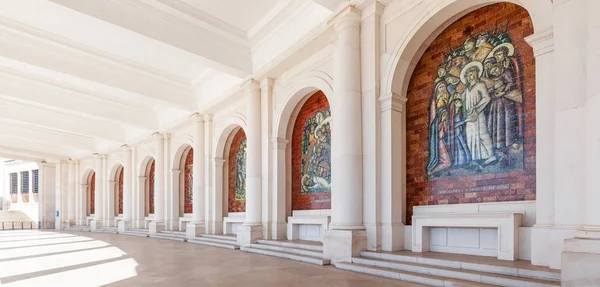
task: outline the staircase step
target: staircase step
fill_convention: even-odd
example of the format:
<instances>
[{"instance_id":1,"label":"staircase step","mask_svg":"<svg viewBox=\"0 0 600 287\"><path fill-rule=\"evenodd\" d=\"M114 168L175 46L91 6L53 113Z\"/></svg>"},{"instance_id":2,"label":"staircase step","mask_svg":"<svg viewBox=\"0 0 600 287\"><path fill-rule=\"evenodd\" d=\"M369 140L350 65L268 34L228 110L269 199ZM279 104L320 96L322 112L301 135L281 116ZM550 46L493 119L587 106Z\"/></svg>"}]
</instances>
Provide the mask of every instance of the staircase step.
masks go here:
<instances>
[{"instance_id":1,"label":"staircase step","mask_svg":"<svg viewBox=\"0 0 600 287\"><path fill-rule=\"evenodd\" d=\"M139 229L129 229L125 231L120 233L120 234L127 235L145 237L149 237L148 231L147 230Z\"/></svg>"},{"instance_id":2,"label":"staircase step","mask_svg":"<svg viewBox=\"0 0 600 287\"><path fill-rule=\"evenodd\" d=\"M261 244L270 245L280 246L294 248L310 250L319 251L323 252L323 247L322 245L318 245L306 244L290 241L268 240L257 240L257 243Z\"/></svg>"},{"instance_id":3,"label":"staircase step","mask_svg":"<svg viewBox=\"0 0 600 287\"><path fill-rule=\"evenodd\" d=\"M394 279L431 286L448 287L474 287L497 286L495 285L481 283L441 277L439 276L422 274L405 271L392 270L392 269L376 267L353 263L340 262L336 264L336 268L351 271Z\"/></svg>"},{"instance_id":4,"label":"staircase step","mask_svg":"<svg viewBox=\"0 0 600 287\"><path fill-rule=\"evenodd\" d=\"M323 257L323 252L321 251L310 250L299 248L294 248L282 246L273 245L265 244L251 244L250 247L254 248L274 251L281 252L285 252L297 254L301 255L305 255L315 257Z\"/></svg>"},{"instance_id":5,"label":"staircase step","mask_svg":"<svg viewBox=\"0 0 600 287\"><path fill-rule=\"evenodd\" d=\"M103 233L118 234L118 228L98 228L93 232L99 233Z\"/></svg>"},{"instance_id":6,"label":"staircase step","mask_svg":"<svg viewBox=\"0 0 600 287\"><path fill-rule=\"evenodd\" d=\"M437 276L447 278L463 280L480 283L492 284L500 286L521 287L526 287L533 286L537 287L560 286L560 282L506 275L484 272L445 267L436 266L417 263L396 261L379 259L363 258L359 257L353 258L352 262L358 265L382 268L391 270Z\"/></svg>"},{"instance_id":7,"label":"staircase step","mask_svg":"<svg viewBox=\"0 0 600 287\"><path fill-rule=\"evenodd\" d=\"M289 259L297 261L309 263L323 266L324 265L329 265L331 260L320 257L317 257L302 255L286 252L268 250L264 249L260 249L249 247L241 247L240 249L243 251L259 254L272 256L276 257Z\"/></svg>"},{"instance_id":8,"label":"staircase step","mask_svg":"<svg viewBox=\"0 0 600 287\"><path fill-rule=\"evenodd\" d=\"M85 226L75 226L73 227L69 227L64 230L68 231L85 232L89 232L92 230L89 227Z\"/></svg>"},{"instance_id":9,"label":"staircase step","mask_svg":"<svg viewBox=\"0 0 600 287\"><path fill-rule=\"evenodd\" d=\"M203 235L200 236L195 238L198 240L202 240L202 241L218 243L223 244L227 244L240 245L236 243L238 242L226 239L222 239L210 237L206 237Z\"/></svg>"},{"instance_id":10,"label":"staircase step","mask_svg":"<svg viewBox=\"0 0 600 287\"><path fill-rule=\"evenodd\" d=\"M164 233L161 232L161 233L149 235L150 238L164 239L169 240L184 242L188 241L186 240L188 239L184 237L186 236L175 235Z\"/></svg>"},{"instance_id":11,"label":"staircase step","mask_svg":"<svg viewBox=\"0 0 600 287\"><path fill-rule=\"evenodd\" d=\"M188 241L187 242L196 244L200 244L210 246L228 249L234 250L238 250L240 248L239 245L230 243L224 243L212 241L208 241L204 238L200 237L195 238L197 239L188 239Z\"/></svg>"},{"instance_id":12,"label":"staircase step","mask_svg":"<svg viewBox=\"0 0 600 287\"><path fill-rule=\"evenodd\" d=\"M217 239L221 240L237 242L237 237L234 235L219 235L207 234L203 234L199 236L205 238Z\"/></svg>"},{"instance_id":13,"label":"staircase step","mask_svg":"<svg viewBox=\"0 0 600 287\"><path fill-rule=\"evenodd\" d=\"M457 261L422 257L418 256L413 256L398 254L384 253L378 252L364 251L360 253L360 257L365 258L386 260L400 262L416 263L426 265L459 269L480 272L493 273L503 275L507 275L520 277L531 278L560 282L560 272L555 272L548 270L538 270L519 268L507 266L502 266L478 263Z\"/></svg>"}]
</instances>

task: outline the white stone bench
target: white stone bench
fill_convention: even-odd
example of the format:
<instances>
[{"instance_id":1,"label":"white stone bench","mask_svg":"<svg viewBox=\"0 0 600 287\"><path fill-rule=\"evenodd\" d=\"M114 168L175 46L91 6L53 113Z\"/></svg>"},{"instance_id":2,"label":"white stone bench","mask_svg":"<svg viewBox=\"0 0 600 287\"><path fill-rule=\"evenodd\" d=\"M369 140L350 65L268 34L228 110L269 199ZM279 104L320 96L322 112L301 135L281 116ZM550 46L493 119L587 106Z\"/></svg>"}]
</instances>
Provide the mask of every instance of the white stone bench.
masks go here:
<instances>
[{"instance_id":1,"label":"white stone bench","mask_svg":"<svg viewBox=\"0 0 600 287\"><path fill-rule=\"evenodd\" d=\"M91 214L93 215L91 215L87 217L86 218L86 222L87 226L90 226L92 221L96 220L95 219L95 215Z\"/></svg>"},{"instance_id":2,"label":"white stone bench","mask_svg":"<svg viewBox=\"0 0 600 287\"><path fill-rule=\"evenodd\" d=\"M181 217L179 217L179 231L185 231L186 229L186 225L188 222L192 222L192 214L185 214Z\"/></svg>"},{"instance_id":3,"label":"white stone bench","mask_svg":"<svg viewBox=\"0 0 600 287\"><path fill-rule=\"evenodd\" d=\"M122 215L120 215L114 218L114 226L118 227L119 222L123 220Z\"/></svg>"},{"instance_id":4,"label":"white stone bench","mask_svg":"<svg viewBox=\"0 0 600 287\"><path fill-rule=\"evenodd\" d=\"M287 224L287 236L288 240L296 240L301 239L315 241L322 241L322 238L328 228L331 221L330 210L300 210L298 211L293 211L293 216L288 217ZM302 236L301 228L303 227L309 230L311 226L318 228L319 233L312 236L306 235Z\"/></svg>"},{"instance_id":5,"label":"white stone bench","mask_svg":"<svg viewBox=\"0 0 600 287\"><path fill-rule=\"evenodd\" d=\"M223 234L237 234L237 226L242 224L245 220L245 212L236 212L234 213L230 212L228 217L224 217L223 220Z\"/></svg>"},{"instance_id":6,"label":"white stone bench","mask_svg":"<svg viewBox=\"0 0 600 287\"><path fill-rule=\"evenodd\" d=\"M144 217L144 229L149 229L149 224L153 219L153 214L148 215L150 216Z\"/></svg>"},{"instance_id":7,"label":"white stone bench","mask_svg":"<svg viewBox=\"0 0 600 287\"><path fill-rule=\"evenodd\" d=\"M519 228L523 222L523 214L520 212L483 212L429 213L413 215L412 220L412 252L425 252L430 250L430 227L482 228L497 228L497 258L503 260L517 260L519 255L518 236Z\"/></svg>"}]
</instances>

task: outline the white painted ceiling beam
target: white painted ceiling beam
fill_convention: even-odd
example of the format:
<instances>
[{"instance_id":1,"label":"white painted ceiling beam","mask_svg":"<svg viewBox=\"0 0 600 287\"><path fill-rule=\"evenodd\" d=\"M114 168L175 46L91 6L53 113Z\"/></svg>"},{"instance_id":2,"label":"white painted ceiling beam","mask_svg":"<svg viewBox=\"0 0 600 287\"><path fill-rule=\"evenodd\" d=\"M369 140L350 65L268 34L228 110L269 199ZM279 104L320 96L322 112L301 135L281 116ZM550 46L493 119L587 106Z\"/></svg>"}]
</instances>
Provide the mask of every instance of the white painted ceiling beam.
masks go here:
<instances>
[{"instance_id":1,"label":"white painted ceiling beam","mask_svg":"<svg viewBox=\"0 0 600 287\"><path fill-rule=\"evenodd\" d=\"M80 78L146 96L150 99L183 109L192 111L195 105L194 92L188 82L181 79L116 56L64 39L12 21L5 18L0 18L0 56L46 69Z\"/></svg>"},{"instance_id":2,"label":"white painted ceiling beam","mask_svg":"<svg viewBox=\"0 0 600 287\"><path fill-rule=\"evenodd\" d=\"M94 138L86 136L81 136L48 129L23 123L16 122L8 120L0 119L0 137L9 137L21 139L27 141L38 142L43 145L51 144L68 147L81 150L94 150L96 145Z\"/></svg>"},{"instance_id":3,"label":"white painted ceiling beam","mask_svg":"<svg viewBox=\"0 0 600 287\"><path fill-rule=\"evenodd\" d=\"M66 160L70 157L66 155L62 155L51 153L42 152L35 150L29 150L21 148L16 147L4 146L0 145L0 158L6 158L25 161L34 162L40 162L44 161L49 162L57 162L61 160Z\"/></svg>"},{"instance_id":4,"label":"white painted ceiling beam","mask_svg":"<svg viewBox=\"0 0 600 287\"><path fill-rule=\"evenodd\" d=\"M168 44L204 58L207 66L238 77L244 77L252 72L252 63L247 40L240 31L232 31L229 25L198 11L194 11L193 7L177 1L159 0L126 0L120 1L100 0L92 1L70 0L49 0L53 2L110 23Z\"/></svg>"},{"instance_id":5,"label":"white painted ceiling beam","mask_svg":"<svg viewBox=\"0 0 600 287\"><path fill-rule=\"evenodd\" d=\"M115 123L124 124L149 130L154 130L158 127L158 123L153 111L149 109L145 109L109 100L101 96L88 91L83 91L75 87L69 87L61 83L55 82L17 71L0 66L0 99L16 102L20 102L27 105L47 107L52 109L79 117L99 119Z\"/></svg>"},{"instance_id":6,"label":"white painted ceiling beam","mask_svg":"<svg viewBox=\"0 0 600 287\"><path fill-rule=\"evenodd\" d=\"M81 136L87 136L95 139L111 141L117 143L125 143L127 139L127 134L124 126L100 120L96 120L70 116L60 112L38 107L29 106L4 100L0 102L0 119L5 119L48 129Z\"/></svg>"},{"instance_id":7,"label":"white painted ceiling beam","mask_svg":"<svg viewBox=\"0 0 600 287\"><path fill-rule=\"evenodd\" d=\"M10 149L16 149L24 151L31 151L27 154L35 156L36 153L40 155L48 155L44 157L56 158L65 157L69 157L73 154L91 153L90 151L84 150L78 150L68 146L59 146L53 143L42 145L38 142L34 141L29 141L14 137L4 136L0 136L0 146L6 147Z\"/></svg>"}]
</instances>

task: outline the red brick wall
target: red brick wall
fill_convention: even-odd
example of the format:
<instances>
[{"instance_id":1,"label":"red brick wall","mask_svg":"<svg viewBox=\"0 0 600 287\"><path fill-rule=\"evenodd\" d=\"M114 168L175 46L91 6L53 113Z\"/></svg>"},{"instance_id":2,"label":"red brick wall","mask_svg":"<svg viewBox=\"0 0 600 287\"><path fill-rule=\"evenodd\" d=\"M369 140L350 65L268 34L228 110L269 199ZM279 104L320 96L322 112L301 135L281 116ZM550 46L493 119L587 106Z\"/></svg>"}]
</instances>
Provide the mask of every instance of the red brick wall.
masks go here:
<instances>
[{"instance_id":1,"label":"red brick wall","mask_svg":"<svg viewBox=\"0 0 600 287\"><path fill-rule=\"evenodd\" d=\"M95 214L95 172L92 171L91 178L89 183L90 191L90 200L89 198L90 204L90 214Z\"/></svg>"},{"instance_id":2,"label":"red brick wall","mask_svg":"<svg viewBox=\"0 0 600 287\"><path fill-rule=\"evenodd\" d=\"M229 152L228 167L228 179L229 183L228 194L228 212L245 212L246 200L236 200L236 177L235 173L236 163L236 154L240 147L241 142L247 138L243 129L239 128L235 134L233 138Z\"/></svg>"},{"instance_id":3,"label":"red brick wall","mask_svg":"<svg viewBox=\"0 0 600 287\"><path fill-rule=\"evenodd\" d=\"M124 168L121 168L121 170L118 176L118 214L123 214L123 186Z\"/></svg>"},{"instance_id":4,"label":"red brick wall","mask_svg":"<svg viewBox=\"0 0 600 287\"><path fill-rule=\"evenodd\" d=\"M313 116L317 112L324 112L330 109L329 104L325 95L321 90L311 96L304 104L297 115L294 125L291 143L292 153L291 163L292 165L292 210L331 209L331 192L326 192L302 194L302 188L301 184L302 176L302 140L306 121Z\"/></svg>"},{"instance_id":5,"label":"red brick wall","mask_svg":"<svg viewBox=\"0 0 600 287\"><path fill-rule=\"evenodd\" d=\"M149 214L154 214L154 190L155 170L155 162L156 161L152 160L151 166L149 174Z\"/></svg>"},{"instance_id":6,"label":"red brick wall","mask_svg":"<svg viewBox=\"0 0 600 287\"><path fill-rule=\"evenodd\" d=\"M193 213L192 197L190 196L192 191L190 189L193 180L192 176L193 154L193 148L190 148L186 156L184 166L184 213Z\"/></svg>"},{"instance_id":7,"label":"red brick wall","mask_svg":"<svg viewBox=\"0 0 600 287\"><path fill-rule=\"evenodd\" d=\"M527 11L516 5L508 3L500 3L483 7L466 15L452 24L435 39L421 58L414 71L408 89L407 116L407 208L407 222L411 221L413 206L466 203L534 200L536 191L535 174L535 63L532 49L523 39L533 33L533 26ZM516 58L520 63L521 79L517 79L523 93L522 115L523 123L522 167L518 169L460 176L432 179L427 174L429 151L429 124L431 120L428 114L431 106L434 81L438 81L437 69L451 51L461 48L468 36L476 36L485 31L493 32L506 29L515 49Z\"/></svg>"}]
</instances>

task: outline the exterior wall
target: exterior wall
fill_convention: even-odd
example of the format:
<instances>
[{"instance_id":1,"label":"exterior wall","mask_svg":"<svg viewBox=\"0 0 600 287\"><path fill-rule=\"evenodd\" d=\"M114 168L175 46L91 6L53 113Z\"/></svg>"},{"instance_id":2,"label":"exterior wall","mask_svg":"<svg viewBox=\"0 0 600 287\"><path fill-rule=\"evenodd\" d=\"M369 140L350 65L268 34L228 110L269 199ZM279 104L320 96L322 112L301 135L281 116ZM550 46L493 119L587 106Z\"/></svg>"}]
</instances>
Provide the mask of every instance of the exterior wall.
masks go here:
<instances>
[{"instance_id":1,"label":"exterior wall","mask_svg":"<svg viewBox=\"0 0 600 287\"><path fill-rule=\"evenodd\" d=\"M409 223L413 205L425 205L530 200L535 200L535 61L532 48L525 42L525 37L533 33L532 23L526 10L512 3L498 3L480 8L462 17L445 29L430 45L416 66L408 87L407 98L407 156L407 221ZM494 45L499 46L504 36L500 32L505 30L510 40L505 40L507 47L514 47L514 55L509 63L511 68L504 68L505 74L490 75L490 69L485 67L481 77L491 98L482 110L480 118L483 124L477 132L469 132L470 124L453 127L464 118L462 110L469 105L460 93L467 90L463 81L453 88L452 80L459 80L461 69L472 63L488 64L494 61L493 53ZM485 34L490 38L478 48L473 47L471 56L460 56L467 39L485 39ZM493 148L493 152L478 153L475 149L479 146L468 146L469 136L487 140L490 144L483 144L479 147L485 149ZM494 87L502 77L503 88L498 89ZM440 87L445 91L436 95L436 87ZM507 98L510 93L519 94L511 99ZM480 154L483 158L475 161Z\"/></svg>"},{"instance_id":2,"label":"exterior wall","mask_svg":"<svg viewBox=\"0 0 600 287\"><path fill-rule=\"evenodd\" d=\"M0 172L2 172L1 178L2 194L0 202L0 209L5 210L3 209L17 210L21 211L34 221L38 221L39 194L41 182L38 177L38 192L34 192L33 170L38 170L39 175L39 164L31 162L16 161L14 162L6 162L3 159L0 165ZM17 174L17 180L16 185L17 189L15 194L11 193L11 180L10 176L14 173ZM27 190L22 190L23 182L23 172L28 172L29 181Z\"/></svg>"},{"instance_id":3,"label":"exterior wall","mask_svg":"<svg viewBox=\"0 0 600 287\"><path fill-rule=\"evenodd\" d=\"M246 202L245 197L245 167L239 165L238 161L242 161L245 166L245 147L246 135L243 129L238 129L233 138L229 152L228 160L229 164L228 175L228 212L245 212L245 206ZM243 200L238 194L236 198L236 190L241 188L243 191ZM244 187L239 187L241 182ZM240 168L244 170L244 172L240 172ZM242 158L237 158L241 156Z\"/></svg>"},{"instance_id":4,"label":"exterior wall","mask_svg":"<svg viewBox=\"0 0 600 287\"><path fill-rule=\"evenodd\" d=\"M331 181L330 177L331 167L331 137L329 125L329 119L331 115L329 104L326 97L322 91L318 91L307 99L299 111L294 124L291 146L292 176L292 210L300 210L331 209ZM314 136L316 132L317 126L322 132L322 138L319 139ZM310 170L310 165L315 165L312 170ZM319 148L318 155L316 148ZM317 119L317 114L321 118ZM315 160L312 163L313 156Z\"/></svg>"}]
</instances>

